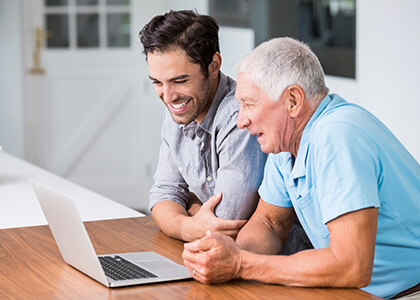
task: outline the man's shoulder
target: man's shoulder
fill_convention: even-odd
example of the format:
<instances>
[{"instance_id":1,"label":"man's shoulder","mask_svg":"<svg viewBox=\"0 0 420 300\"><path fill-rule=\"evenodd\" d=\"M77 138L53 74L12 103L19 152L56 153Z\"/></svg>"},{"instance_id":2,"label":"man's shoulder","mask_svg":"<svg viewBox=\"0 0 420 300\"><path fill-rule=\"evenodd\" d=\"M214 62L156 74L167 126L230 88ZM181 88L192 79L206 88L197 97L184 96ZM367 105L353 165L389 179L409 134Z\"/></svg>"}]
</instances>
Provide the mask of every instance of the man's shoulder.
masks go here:
<instances>
[{"instance_id":1,"label":"man's shoulder","mask_svg":"<svg viewBox=\"0 0 420 300\"><path fill-rule=\"evenodd\" d=\"M366 129L370 127L374 124L376 125L381 122L371 113L362 107L354 103L346 102L341 102L333 103L333 102L314 120L313 125L315 131L323 131L327 130L337 131L341 130L342 126L350 128L362 128Z\"/></svg>"},{"instance_id":2,"label":"man's shoulder","mask_svg":"<svg viewBox=\"0 0 420 300\"><path fill-rule=\"evenodd\" d=\"M215 119L216 123L223 123L228 121L229 120L233 121L233 119L236 125L237 114L238 115L240 106L235 96L236 86L236 82L233 80L229 78L231 81L230 85L230 89L223 98L220 102L215 114Z\"/></svg>"},{"instance_id":3,"label":"man's shoulder","mask_svg":"<svg viewBox=\"0 0 420 300\"><path fill-rule=\"evenodd\" d=\"M228 113L232 111L239 111L239 109L240 105L235 96L235 89L233 89L223 98L219 106L219 108L217 112L222 114L224 113Z\"/></svg>"}]
</instances>

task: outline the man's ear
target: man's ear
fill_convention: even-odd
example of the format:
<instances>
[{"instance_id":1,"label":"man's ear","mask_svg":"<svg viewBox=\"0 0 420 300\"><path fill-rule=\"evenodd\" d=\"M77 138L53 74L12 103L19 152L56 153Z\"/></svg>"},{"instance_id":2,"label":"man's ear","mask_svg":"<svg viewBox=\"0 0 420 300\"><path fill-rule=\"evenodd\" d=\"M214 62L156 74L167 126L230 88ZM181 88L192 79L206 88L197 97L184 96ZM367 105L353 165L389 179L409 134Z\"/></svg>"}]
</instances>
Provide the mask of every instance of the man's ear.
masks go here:
<instances>
[{"instance_id":1,"label":"man's ear","mask_svg":"<svg viewBox=\"0 0 420 300\"><path fill-rule=\"evenodd\" d=\"M209 65L208 67L209 75L210 78L217 78L219 71L221 67L222 60L221 56L219 52L217 52L213 55L213 59L212 61Z\"/></svg>"},{"instance_id":2,"label":"man's ear","mask_svg":"<svg viewBox=\"0 0 420 300\"><path fill-rule=\"evenodd\" d=\"M296 85L291 85L293 86L289 86L286 90L287 96L287 108L289 112L290 118L294 118L298 117L301 112L305 99L305 94L303 90L300 86Z\"/></svg>"}]
</instances>

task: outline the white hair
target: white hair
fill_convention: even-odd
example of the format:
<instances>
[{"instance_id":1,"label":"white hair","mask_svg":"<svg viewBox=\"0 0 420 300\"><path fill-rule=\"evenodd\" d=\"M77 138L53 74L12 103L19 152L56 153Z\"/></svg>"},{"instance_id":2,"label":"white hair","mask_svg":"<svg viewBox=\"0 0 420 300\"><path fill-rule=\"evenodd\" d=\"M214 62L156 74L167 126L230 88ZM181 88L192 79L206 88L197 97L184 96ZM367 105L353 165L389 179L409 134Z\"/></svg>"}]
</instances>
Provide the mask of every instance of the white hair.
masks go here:
<instances>
[{"instance_id":1,"label":"white hair","mask_svg":"<svg viewBox=\"0 0 420 300\"><path fill-rule=\"evenodd\" d=\"M325 84L325 76L321 64L316 56L307 45L292 38L282 37L284 38L275 38L261 44L252 51L235 66L236 73L246 73L250 76L253 83L262 90L274 101L278 100L285 89L292 85L297 85L302 88L308 101L312 102L316 100L320 101L319 96L328 93L328 89ZM311 103L316 106L319 103Z\"/></svg>"}]
</instances>

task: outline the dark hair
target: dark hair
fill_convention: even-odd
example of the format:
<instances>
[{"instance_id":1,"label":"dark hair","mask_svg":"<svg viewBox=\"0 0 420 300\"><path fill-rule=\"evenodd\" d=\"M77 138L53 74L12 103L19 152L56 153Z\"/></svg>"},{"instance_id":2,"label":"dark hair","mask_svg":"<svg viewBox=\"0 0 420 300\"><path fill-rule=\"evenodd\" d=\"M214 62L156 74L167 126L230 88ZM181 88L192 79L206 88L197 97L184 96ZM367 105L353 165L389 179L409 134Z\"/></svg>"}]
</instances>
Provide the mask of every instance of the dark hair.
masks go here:
<instances>
[{"instance_id":1,"label":"dark hair","mask_svg":"<svg viewBox=\"0 0 420 300\"><path fill-rule=\"evenodd\" d=\"M219 27L215 19L206 15L202 15L190 10L172 11L162 15L155 16L148 24L147 23L139 33L140 40L144 49L143 53L146 55L147 60L147 54L156 51L160 51L164 52L170 50L174 47L178 47L184 50L193 63L199 64L201 69L206 77L208 76L208 65L213 61L213 56L216 52L220 52L218 36Z\"/></svg>"}]
</instances>

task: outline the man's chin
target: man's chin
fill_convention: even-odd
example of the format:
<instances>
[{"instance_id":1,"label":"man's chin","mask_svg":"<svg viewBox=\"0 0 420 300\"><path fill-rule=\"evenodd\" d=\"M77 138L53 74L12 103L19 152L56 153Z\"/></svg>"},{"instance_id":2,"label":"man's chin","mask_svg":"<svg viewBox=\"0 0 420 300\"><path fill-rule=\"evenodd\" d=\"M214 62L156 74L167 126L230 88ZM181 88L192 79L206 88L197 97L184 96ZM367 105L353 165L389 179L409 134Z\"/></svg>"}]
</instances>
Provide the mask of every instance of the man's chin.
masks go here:
<instances>
[{"instance_id":1,"label":"man's chin","mask_svg":"<svg viewBox=\"0 0 420 300\"><path fill-rule=\"evenodd\" d=\"M181 116L171 113L171 116L174 122L180 125L187 125L191 123L194 119L195 118L189 118L185 116Z\"/></svg>"},{"instance_id":2,"label":"man's chin","mask_svg":"<svg viewBox=\"0 0 420 300\"><path fill-rule=\"evenodd\" d=\"M275 153L268 150L265 150L262 148L261 147L261 151L267 154L273 153Z\"/></svg>"},{"instance_id":3,"label":"man's chin","mask_svg":"<svg viewBox=\"0 0 420 300\"><path fill-rule=\"evenodd\" d=\"M260 144L261 151L268 154L273 153L271 154L276 154L281 152L281 150L276 148L270 147L264 144Z\"/></svg>"},{"instance_id":4,"label":"man's chin","mask_svg":"<svg viewBox=\"0 0 420 300\"><path fill-rule=\"evenodd\" d=\"M263 146L265 145L260 144L260 148L262 152L267 153L267 154L271 152L266 151L268 150Z\"/></svg>"}]
</instances>

